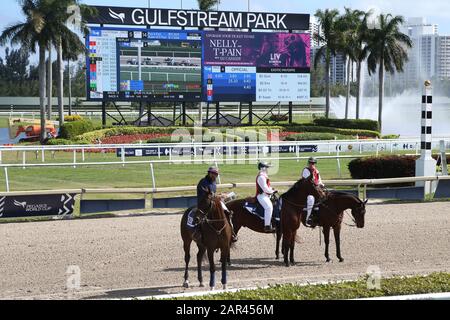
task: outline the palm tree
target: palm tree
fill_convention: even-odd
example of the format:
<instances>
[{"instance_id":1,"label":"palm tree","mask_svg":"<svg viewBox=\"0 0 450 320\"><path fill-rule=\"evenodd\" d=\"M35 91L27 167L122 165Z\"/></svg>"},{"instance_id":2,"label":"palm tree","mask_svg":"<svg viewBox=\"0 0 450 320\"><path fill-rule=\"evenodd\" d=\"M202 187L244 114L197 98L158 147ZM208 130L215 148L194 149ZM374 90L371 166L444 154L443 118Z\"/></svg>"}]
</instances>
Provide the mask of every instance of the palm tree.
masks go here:
<instances>
[{"instance_id":1,"label":"palm tree","mask_svg":"<svg viewBox=\"0 0 450 320\"><path fill-rule=\"evenodd\" d=\"M367 59L368 51L367 41L369 36L368 20L374 12L370 10L365 13L359 21L356 27L356 36L354 40L354 55L357 67L357 83L356 106L356 119L360 119L360 111L361 93L362 87L361 89L362 66L363 62Z\"/></svg>"},{"instance_id":2,"label":"palm tree","mask_svg":"<svg viewBox=\"0 0 450 320\"><path fill-rule=\"evenodd\" d=\"M91 15L95 14L95 11L84 5L80 5L79 0L47 0L51 5L51 11L47 12L48 21L47 26L52 32L53 36L52 41L57 50L57 63L58 67L57 84L58 106L58 110L60 125L64 124L64 106L63 97L64 93L63 89L64 73L63 56L69 56L73 59L73 55L78 55L82 53L86 50L84 43L81 41L79 36L68 27L67 23L69 19L74 13L70 12L69 8L75 6L79 7L81 16L77 18L78 25L76 26L78 30L86 34L89 32L84 19L87 15Z\"/></svg>"},{"instance_id":3,"label":"palm tree","mask_svg":"<svg viewBox=\"0 0 450 320\"><path fill-rule=\"evenodd\" d=\"M213 9L213 8L219 4L220 4L220 0L198 0L199 9L203 11L209 11Z\"/></svg>"},{"instance_id":4,"label":"palm tree","mask_svg":"<svg viewBox=\"0 0 450 320\"><path fill-rule=\"evenodd\" d=\"M357 59L357 44L358 46L357 38L358 34L354 31L358 29L361 19L365 12L358 10L353 10L349 8L345 8L345 12L338 20L336 24L337 28L341 31L340 36L339 47L339 51L346 56L347 64L346 80L347 82L346 98L345 115L345 119L348 119L349 111L349 102L350 98L351 84L353 76L353 64Z\"/></svg>"},{"instance_id":5,"label":"palm tree","mask_svg":"<svg viewBox=\"0 0 450 320\"><path fill-rule=\"evenodd\" d=\"M337 19L340 13L336 10L327 9L324 11L318 10L315 15L317 18L322 32L314 34L315 40L322 44L317 51L315 55L314 63L315 69L321 61L325 60L325 81L326 89L325 87L326 95L326 118L329 118L330 106L330 71L331 57L336 55L340 38L339 33L339 29L336 27Z\"/></svg>"},{"instance_id":6,"label":"palm tree","mask_svg":"<svg viewBox=\"0 0 450 320\"><path fill-rule=\"evenodd\" d=\"M368 49L369 55L367 59L369 74L375 73L378 66L379 82L379 110L378 119L380 132L382 129L382 119L384 92L384 71L394 74L396 72L403 72L404 65L408 60L408 54L407 49L412 47L412 42L410 38L399 30L400 26L404 23L404 18L400 16L395 16L382 14L377 18L378 26L370 31L368 39Z\"/></svg>"},{"instance_id":7,"label":"palm tree","mask_svg":"<svg viewBox=\"0 0 450 320\"><path fill-rule=\"evenodd\" d=\"M37 46L39 49L39 85L40 107L40 121L41 125L40 140L43 144L46 137L45 101L46 81L46 50L51 39L51 35L49 31L46 27L46 21L45 12L49 9L47 1L43 0L19 0L22 12L26 19L26 21L9 26L5 28L0 36L0 45L4 45L6 42L10 41L12 45L19 45L35 54Z\"/></svg>"}]
</instances>

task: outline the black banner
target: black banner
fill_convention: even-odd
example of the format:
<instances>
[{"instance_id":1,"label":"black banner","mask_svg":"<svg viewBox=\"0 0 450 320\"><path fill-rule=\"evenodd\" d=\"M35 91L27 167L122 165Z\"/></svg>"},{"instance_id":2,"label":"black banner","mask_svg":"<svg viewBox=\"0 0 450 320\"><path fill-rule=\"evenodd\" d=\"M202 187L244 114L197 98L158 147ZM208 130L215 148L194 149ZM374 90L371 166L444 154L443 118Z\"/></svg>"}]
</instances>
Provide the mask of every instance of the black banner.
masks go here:
<instances>
[{"instance_id":1,"label":"black banner","mask_svg":"<svg viewBox=\"0 0 450 320\"><path fill-rule=\"evenodd\" d=\"M173 9L137 8L97 6L91 6L98 10L98 15L88 18L88 23L96 24L131 25L165 27L169 26L174 27L222 28L253 29L288 30L309 30L309 14L264 13L244 12L216 11L178 10Z\"/></svg>"},{"instance_id":2,"label":"black banner","mask_svg":"<svg viewBox=\"0 0 450 320\"><path fill-rule=\"evenodd\" d=\"M61 216L73 214L75 199L75 194L56 194L54 195L44 195L22 196L0 196L0 218L16 218L44 216Z\"/></svg>"}]
</instances>

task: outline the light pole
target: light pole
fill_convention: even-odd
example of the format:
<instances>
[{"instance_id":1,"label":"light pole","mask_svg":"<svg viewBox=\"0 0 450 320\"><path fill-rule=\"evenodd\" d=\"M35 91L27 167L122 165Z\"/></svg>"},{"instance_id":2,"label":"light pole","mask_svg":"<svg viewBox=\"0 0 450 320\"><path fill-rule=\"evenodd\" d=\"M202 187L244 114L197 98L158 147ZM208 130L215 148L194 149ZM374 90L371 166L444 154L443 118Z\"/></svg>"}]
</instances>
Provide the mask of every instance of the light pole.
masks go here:
<instances>
[{"instance_id":1,"label":"light pole","mask_svg":"<svg viewBox=\"0 0 450 320\"><path fill-rule=\"evenodd\" d=\"M250 12L250 0L248 0L248 12Z\"/></svg>"}]
</instances>

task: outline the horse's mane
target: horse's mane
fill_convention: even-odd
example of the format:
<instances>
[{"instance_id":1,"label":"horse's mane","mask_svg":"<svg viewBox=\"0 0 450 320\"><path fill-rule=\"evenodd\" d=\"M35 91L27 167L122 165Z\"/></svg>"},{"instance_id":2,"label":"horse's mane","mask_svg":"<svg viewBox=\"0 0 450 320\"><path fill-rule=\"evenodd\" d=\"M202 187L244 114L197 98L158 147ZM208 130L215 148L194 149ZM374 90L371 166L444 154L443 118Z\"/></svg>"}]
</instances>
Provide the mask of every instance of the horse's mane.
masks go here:
<instances>
[{"instance_id":1,"label":"horse's mane","mask_svg":"<svg viewBox=\"0 0 450 320\"><path fill-rule=\"evenodd\" d=\"M289 196L297 189L298 189L299 184L303 182L301 181L305 180L303 178L299 180L294 184L294 185L289 188L287 192L286 192L282 195L283 199L285 196Z\"/></svg>"},{"instance_id":2,"label":"horse's mane","mask_svg":"<svg viewBox=\"0 0 450 320\"><path fill-rule=\"evenodd\" d=\"M330 192L329 196L334 197L345 197L352 198L358 202L360 204L364 202L357 196L351 193L346 192L342 191L330 191Z\"/></svg>"}]
</instances>

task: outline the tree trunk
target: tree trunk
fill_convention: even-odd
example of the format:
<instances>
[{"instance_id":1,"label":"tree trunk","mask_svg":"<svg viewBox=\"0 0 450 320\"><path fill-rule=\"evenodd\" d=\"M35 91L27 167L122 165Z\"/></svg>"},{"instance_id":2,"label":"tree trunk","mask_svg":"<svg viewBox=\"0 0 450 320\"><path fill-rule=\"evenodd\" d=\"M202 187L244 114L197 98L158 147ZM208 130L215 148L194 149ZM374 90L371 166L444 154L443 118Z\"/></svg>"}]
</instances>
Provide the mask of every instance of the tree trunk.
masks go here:
<instances>
[{"instance_id":1,"label":"tree trunk","mask_svg":"<svg viewBox=\"0 0 450 320\"><path fill-rule=\"evenodd\" d=\"M378 119L380 134L382 131L382 117L383 109L384 89L384 59L382 58L380 59L379 72L379 110Z\"/></svg>"},{"instance_id":2,"label":"tree trunk","mask_svg":"<svg viewBox=\"0 0 450 320\"><path fill-rule=\"evenodd\" d=\"M51 121L52 113L52 89L53 84L52 73L52 52L51 45L49 45L48 48L48 57L47 74L48 78L47 93L47 119Z\"/></svg>"},{"instance_id":3,"label":"tree trunk","mask_svg":"<svg viewBox=\"0 0 450 320\"><path fill-rule=\"evenodd\" d=\"M60 128L64 123L64 93L63 89L64 77L64 67L62 53L62 40L60 37L60 40L58 44L57 53L58 75L58 80L57 78L58 84L57 90L58 98L58 110L59 122Z\"/></svg>"},{"instance_id":4,"label":"tree trunk","mask_svg":"<svg viewBox=\"0 0 450 320\"><path fill-rule=\"evenodd\" d=\"M325 116L328 120L330 112L330 54L331 53L327 52L326 63L325 77L325 81L326 89L325 87L326 101L326 112Z\"/></svg>"},{"instance_id":5,"label":"tree trunk","mask_svg":"<svg viewBox=\"0 0 450 320\"><path fill-rule=\"evenodd\" d=\"M345 119L348 119L349 115L349 102L350 98L351 82L351 61L348 57L347 66L347 76L346 74L347 80L347 87L346 98L345 115Z\"/></svg>"},{"instance_id":6,"label":"tree trunk","mask_svg":"<svg viewBox=\"0 0 450 320\"><path fill-rule=\"evenodd\" d=\"M69 115L72 115L72 90L71 86L72 84L71 75L71 71L70 58L68 61L68 93L69 107L68 111Z\"/></svg>"},{"instance_id":7,"label":"tree trunk","mask_svg":"<svg viewBox=\"0 0 450 320\"><path fill-rule=\"evenodd\" d=\"M40 112L40 123L41 127L40 134L40 141L42 145L45 141L46 137L46 133L45 129L46 125L46 116L45 103L46 81L46 47L43 45L39 45L39 90Z\"/></svg>"},{"instance_id":8,"label":"tree trunk","mask_svg":"<svg viewBox=\"0 0 450 320\"><path fill-rule=\"evenodd\" d=\"M356 105L356 119L360 119L360 110L361 92L362 88L361 87L361 77L362 67L362 63L363 62L359 61L357 63L357 86Z\"/></svg>"}]
</instances>

